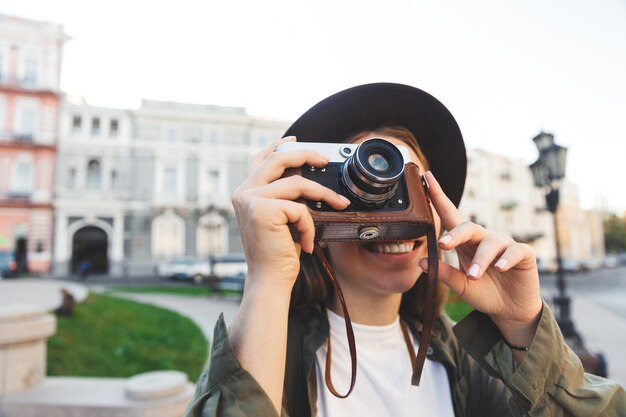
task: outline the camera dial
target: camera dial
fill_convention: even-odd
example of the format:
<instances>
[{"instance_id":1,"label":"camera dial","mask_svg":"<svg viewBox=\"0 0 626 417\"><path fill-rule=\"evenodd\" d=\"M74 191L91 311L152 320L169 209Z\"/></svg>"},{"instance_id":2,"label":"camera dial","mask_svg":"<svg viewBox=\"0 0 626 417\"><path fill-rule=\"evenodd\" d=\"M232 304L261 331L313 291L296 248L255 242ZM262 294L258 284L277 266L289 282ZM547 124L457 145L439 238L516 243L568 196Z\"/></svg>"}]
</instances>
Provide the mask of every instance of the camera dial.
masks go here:
<instances>
[{"instance_id":1,"label":"camera dial","mask_svg":"<svg viewBox=\"0 0 626 417\"><path fill-rule=\"evenodd\" d=\"M342 183L346 189L358 202L367 207L379 207L385 204L394 194L399 180L404 171L404 161L402 153L395 145L383 139L375 138L363 142L344 163L341 170Z\"/></svg>"}]
</instances>

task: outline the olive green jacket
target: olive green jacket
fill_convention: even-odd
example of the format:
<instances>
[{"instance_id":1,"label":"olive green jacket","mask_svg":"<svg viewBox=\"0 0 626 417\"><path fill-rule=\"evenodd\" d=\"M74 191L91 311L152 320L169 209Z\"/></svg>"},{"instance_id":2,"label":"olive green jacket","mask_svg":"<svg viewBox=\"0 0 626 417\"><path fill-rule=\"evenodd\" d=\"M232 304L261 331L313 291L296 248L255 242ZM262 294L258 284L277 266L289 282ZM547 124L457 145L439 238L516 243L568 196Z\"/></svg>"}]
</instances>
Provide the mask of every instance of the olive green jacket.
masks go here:
<instances>
[{"instance_id":1,"label":"olive green jacket","mask_svg":"<svg viewBox=\"0 0 626 417\"><path fill-rule=\"evenodd\" d=\"M503 342L499 332L488 316L478 312L473 312L453 328L446 317L437 320L433 329L429 359L442 363L448 375L456 417L551 416L626 416L626 393L621 385L596 376L584 373L579 359L565 344L551 311L545 303L535 337L523 362L516 369L509 349ZM215 328L210 364L199 379L195 396L188 408L186 416L233 416L276 417L277 413L266 394L250 374L241 367L229 343L223 317L219 318ZM287 355L282 416L300 417L315 416L317 393L315 370L315 353L328 337L329 327L325 312L316 309L303 314L291 314L289 321ZM405 318L415 335L421 330L421 324Z\"/></svg>"}]
</instances>

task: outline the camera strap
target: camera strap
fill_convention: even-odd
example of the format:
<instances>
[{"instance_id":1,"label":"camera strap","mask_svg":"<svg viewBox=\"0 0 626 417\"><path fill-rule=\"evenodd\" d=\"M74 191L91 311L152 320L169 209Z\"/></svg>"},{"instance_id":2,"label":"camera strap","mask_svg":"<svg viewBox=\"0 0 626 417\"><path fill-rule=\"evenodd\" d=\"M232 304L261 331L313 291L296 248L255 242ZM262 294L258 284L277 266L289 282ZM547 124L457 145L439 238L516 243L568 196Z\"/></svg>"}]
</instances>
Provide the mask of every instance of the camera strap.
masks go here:
<instances>
[{"instance_id":1,"label":"camera strap","mask_svg":"<svg viewBox=\"0 0 626 417\"><path fill-rule=\"evenodd\" d=\"M413 366L412 385L419 385L420 380L427 353L436 308L438 272L438 254L434 227L427 233L428 267L426 289L424 296L422 320L422 327L418 352L416 356L407 325L404 320L400 321L403 334ZM354 334L351 321L343 293L323 249L315 241L314 251L334 288L342 308L345 323L351 361L351 379L350 386L346 394L339 394L332 383L331 370L332 350L330 333L327 342L327 352L325 370L325 382L330 392L338 398L345 398L349 396L355 385L357 369L357 355Z\"/></svg>"}]
</instances>

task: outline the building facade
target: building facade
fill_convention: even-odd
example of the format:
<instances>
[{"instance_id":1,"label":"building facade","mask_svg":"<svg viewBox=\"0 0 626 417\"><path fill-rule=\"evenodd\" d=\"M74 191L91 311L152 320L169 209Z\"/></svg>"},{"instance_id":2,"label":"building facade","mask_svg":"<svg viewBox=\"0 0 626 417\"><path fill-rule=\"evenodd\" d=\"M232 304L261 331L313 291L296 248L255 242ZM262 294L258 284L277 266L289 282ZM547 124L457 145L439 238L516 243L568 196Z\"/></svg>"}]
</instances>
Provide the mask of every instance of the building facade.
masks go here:
<instances>
[{"instance_id":1,"label":"building facade","mask_svg":"<svg viewBox=\"0 0 626 417\"><path fill-rule=\"evenodd\" d=\"M24 19L0 14L0 251L11 253L20 272L45 273L51 269L53 240L53 195L57 132L60 97L59 83L63 45L67 38L61 25Z\"/></svg>"},{"instance_id":2,"label":"building facade","mask_svg":"<svg viewBox=\"0 0 626 417\"><path fill-rule=\"evenodd\" d=\"M556 269L556 250L554 220L552 215L546 208L545 196L542 190L535 187L531 172L528 165L521 161L490 153L482 150L468 150L468 172L466 186L460 207L460 210L465 218L481 225L494 233L511 236L517 241L529 244L535 250L540 268L552 270ZM558 231L561 247L561 254L565 264L574 264L600 265L605 255L602 222L602 217L599 212L581 209L576 187L571 183L564 181L561 187L561 196L558 211Z\"/></svg>"},{"instance_id":3,"label":"building facade","mask_svg":"<svg viewBox=\"0 0 626 417\"><path fill-rule=\"evenodd\" d=\"M129 111L90 106L80 100L65 99L62 104L57 160L55 195L55 224L54 269L56 275L76 274L81 267L87 267L91 273L121 273L121 265L124 258L124 222L131 191L131 147L132 125Z\"/></svg>"},{"instance_id":4,"label":"building facade","mask_svg":"<svg viewBox=\"0 0 626 417\"><path fill-rule=\"evenodd\" d=\"M206 259L212 256L243 253L242 247L230 200L231 193L245 179L249 157L272 139L281 137L288 126L287 122L251 117L244 108L144 100L139 109L129 110L97 108L80 101L72 103L68 98L63 104L57 169L55 237L55 274L60 275L76 273L82 262L87 261L92 272L116 275L152 275L160 261L182 257Z\"/></svg>"}]
</instances>

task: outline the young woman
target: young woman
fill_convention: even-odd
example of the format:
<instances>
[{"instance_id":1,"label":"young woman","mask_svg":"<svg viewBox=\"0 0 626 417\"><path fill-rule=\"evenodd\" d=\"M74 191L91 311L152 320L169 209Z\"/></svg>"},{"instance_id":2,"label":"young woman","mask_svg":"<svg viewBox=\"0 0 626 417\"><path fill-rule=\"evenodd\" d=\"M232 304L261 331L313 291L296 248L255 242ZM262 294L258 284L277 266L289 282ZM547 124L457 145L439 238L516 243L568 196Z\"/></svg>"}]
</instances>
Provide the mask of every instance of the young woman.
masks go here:
<instances>
[{"instance_id":1,"label":"young woman","mask_svg":"<svg viewBox=\"0 0 626 417\"><path fill-rule=\"evenodd\" d=\"M494 234L462 218L457 208L464 186L466 167L465 149L458 126L446 108L429 94L410 86L381 83L354 87L327 98L306 112L287 132L288 136L273 143L251 160L249 177L232 196L248 263L248 276L239 313L228 334L221 318L216 325L210 364L202 377L187 415L202 416L348 416L496 416L625 415L626 397L622 386L583 372L579 360L565 344L549 307L541 300L535 255L528 246ZM361 143L377 137L409 149L410 158L426 176L437 230L444 230L437 243L442 250L457 250L459 269L439 262L440 296L450 288L477 310L453 328L441 310L444 298L440 298L428 355L419 387L411 385L413 350L417 350L421 329L422 295L428 263L425 238L408 241L373 242L320 242L344 295L354 329L357 352L357 377L353 392L346 398L338 398L329 391L327 361L331 362L332 383L342 394L349 390L352 372L342 307L313 253L315 232L311 215L300 199L321 201L336 210L344 210L352 203L343 195L299 175L284 176L286 170L303 166L326 167L328 158L312 149L275 153L276 147L288 141ZM293 241L289 224L299 231L299 244ZM329 336L332 343L332 357L327 355Z\"/></svg>"}]
</instances>

